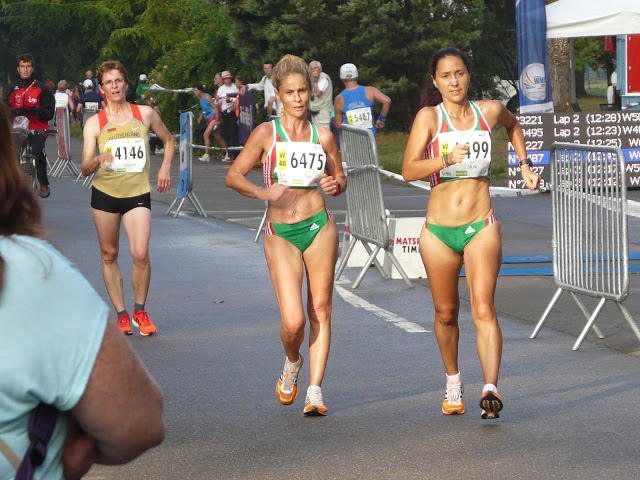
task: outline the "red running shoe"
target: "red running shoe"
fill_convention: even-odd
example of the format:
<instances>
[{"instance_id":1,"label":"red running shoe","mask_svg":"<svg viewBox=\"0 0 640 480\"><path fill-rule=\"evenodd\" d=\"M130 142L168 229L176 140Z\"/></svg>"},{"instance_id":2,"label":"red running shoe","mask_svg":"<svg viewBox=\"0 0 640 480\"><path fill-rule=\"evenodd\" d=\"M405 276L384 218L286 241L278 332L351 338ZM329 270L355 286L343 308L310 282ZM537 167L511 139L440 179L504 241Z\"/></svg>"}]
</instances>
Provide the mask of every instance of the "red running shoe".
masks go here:
<instances>
[{"instance_id":1,"label":"red running shoe","mask_svg":"<svg viewBox=\"0 0 640 480\"><path fill-rule=\"evenodd\" d=\"M144 336L148 336L157 333L157 329L150 319L148 314L145 310L141 310L134 313L133 319L132 321L135 326L140 328L140 334Z\"/></svg>"}]
</instances>

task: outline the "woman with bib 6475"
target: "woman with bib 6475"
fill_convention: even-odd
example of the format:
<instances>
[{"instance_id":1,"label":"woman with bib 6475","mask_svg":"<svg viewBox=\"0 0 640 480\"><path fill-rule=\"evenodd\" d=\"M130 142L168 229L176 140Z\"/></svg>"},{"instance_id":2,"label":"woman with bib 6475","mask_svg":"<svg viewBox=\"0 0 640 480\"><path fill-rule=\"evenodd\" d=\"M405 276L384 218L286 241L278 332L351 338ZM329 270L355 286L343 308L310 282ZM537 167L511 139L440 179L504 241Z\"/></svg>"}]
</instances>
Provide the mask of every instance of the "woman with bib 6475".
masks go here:
<instances>
[{"instance_id":1,"label":"woman with bib 6475","mask_svg":"<svg viewBox=\"0 0 640 480\"><path fill-rule=\"evenodd\" d=\"M464 414L463 390L458 363L458 321L459 305L458 280L464 259L467 283L470 291L471 311L477 334L476 343L485 383L480 402L483 419L498 417L504 403L496 390L502 350L502 335L497 319L494 297L502 257L500 224L494 216L489 193L491 150L491 132L497 124L503 125L520 161L522 178L531 190L538 188L539 176L531 170L531 162L527 158L523 133L518 120L498 101L469 101L468 94L471 69L466 54L454 48L446 48L435 53L431 65L431 81L439 93L429 105L421 109L415 118L406 149L402 173L407 182L429 177L431 185L426 221L420 236L420 252L426 270L435 310L434 328L447 378L446 394L441 408L444 414Z\"/></svg>"},{"instance_id":2,"label":"woman with bib 6475","mask_svg":"<svg viewBox=\"0 0 640 480\"><path fill-rule=\"evenodd\" d=\"M307 312L310 324L309 343L310 381L304 408L304 415L324 415L328 412L323 400L321 387L329 351L331 331L330 326L334 273L334 269L338 254L338 235L335 221L326 208L323 195L337 195L345 190L347 181L342 169L339 153L332 133L325 128L313 125L307 119L311 86L311 70L301 58L286 54L273 69L272 79L277 99L284 106L282 117L262 124L255 129L226 177L226 185L246 196L268 201L267 220L265 228L264 247L267 262L282 318L280 333L286 356L284 368L276 386L277 400L286 405L293 403L297 395L297 379L304 360L299 351L304 338L306 319L301 292L304 271L307 277ZM256 185L246 178L258 160L262 161L265 186Z\"/></svg>"}]
</instances>

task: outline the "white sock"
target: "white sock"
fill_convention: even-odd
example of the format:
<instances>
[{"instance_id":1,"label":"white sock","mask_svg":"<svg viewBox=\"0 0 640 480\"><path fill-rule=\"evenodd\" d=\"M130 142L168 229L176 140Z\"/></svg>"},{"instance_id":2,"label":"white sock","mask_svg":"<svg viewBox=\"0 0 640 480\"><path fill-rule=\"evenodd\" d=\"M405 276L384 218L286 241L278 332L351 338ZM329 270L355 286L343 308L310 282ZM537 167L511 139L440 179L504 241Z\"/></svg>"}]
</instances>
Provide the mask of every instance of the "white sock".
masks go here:
<instances>
[{"instance_id":1,"label":"white sock","mask_svg":"<svg viewBox=\"0 0 640 480\"><path fill-rule=\"evenodd\" d=\"M451 375L446 375L447 381L461 381L461 375L459 371L457 374L450 376Z\"/></svg>"},{"instance_id":2,"label":"white sock","mask_svg":"<svg viewBox=\"0 0 640 480\"><path fill-rule=\"evenodd\" d=\"M497 392L497 387L493 384L486 384L483 389L483 393L490 391Z\"/></svg>"},{"instance_id":3,"label":"white sock","mask_svg":"<svg viewBox=\"0 0 640 480\"><path fill-rule=\"evenodd\" d=\"M289 360L287 356L287 363L290 367L295 368L297 368L300 364L301 360L301 356L299 356L298 360L294 363Z\"/></svg>"},{"instance_id":4,"label":"white sock","mask_svg":"<svg viewBox=\"0 0 640 480\"><path fill-rule=\"evenodd\" d=\"M321 391L321 387L316 385L310 385L308 388L307 393L322 393Z\"/></svg>"}]
</instances>

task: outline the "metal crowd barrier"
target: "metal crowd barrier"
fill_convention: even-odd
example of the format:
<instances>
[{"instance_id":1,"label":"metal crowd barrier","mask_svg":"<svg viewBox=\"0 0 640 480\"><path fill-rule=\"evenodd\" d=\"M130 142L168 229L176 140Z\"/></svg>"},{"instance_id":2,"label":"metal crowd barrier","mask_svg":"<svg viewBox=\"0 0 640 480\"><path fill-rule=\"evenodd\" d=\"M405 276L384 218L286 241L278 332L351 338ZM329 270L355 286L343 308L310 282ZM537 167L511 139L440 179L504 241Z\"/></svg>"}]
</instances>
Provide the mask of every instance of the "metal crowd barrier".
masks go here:
<instances>
[{"instance_id":1,"label":"metal crowd barrier","mask_svg":"<svg viewBox=\"0 0 640 480\"><path fill-rule=\"evenodd\" d=\"M59 178L63 175L66 170L70 175L76 177L80 175L80 171L72 161L71 158L70 133L69 114L67 106L63 107L58 107L55 114L56 116L58 152L58 156L50 170L51 176Z\"/></svg>"},{"instance_id":2,"label":"metal crowd barrier","mask_svg":"<svg viewBox=\"0 0 640 480\"><path fill-rule=\"evenodd\" d=\"M595 323L607 300L614 301L640 341L640 329L623 303L629 293L629 266L626 185L626 165L624 154L620 148L602 147L569 143L554 143L551 150L551 178L553 237L553 262L554 278L558 288L529 338L535 338L564 290L569 291L587 320L586 324L572 348L577 351L591 328L599 338L604 338ZM600 299L594 311L590 314L576 294L586 295Z\"/></svg>"},{"instance_id":3,"label":"metal crowd barrier","mask_svg":"<svg viewBox=\"0 0 640 480\"><path fill-rule=\"evenodd\" d=\"M180 177L176 197L167 210L165 214L168 215L176 204L177 204L173 217L176 218L184 204L185 200L189 199L198 214L207 217L207 214L197 197L193 189L192 161L193 155L193 113L189 111L181 113L180 120L180 141L179 145L180 167Z\"/></svg>"},{"instance_id":4,"label":"metal crowd barrier","mask_svg":"<svg viewBox=\"0 0 640 480\"><path fill-rule=\"evenodd\" d=\"M372 262L384 279L389 279L376 257L381 248L409 287L414 287L392 251L389 240L389 233L380 177L378 152L375 137L371 131L343 124L340 128L340 140L342 161L346 166L345 171L348 180L347 197L347 223L351 240L347 251L341 260L336 273L336 280L339 279L355 246L360 241L369 255L369 257L351 288L357 288L364 277Z\"/></svg>"}]
</instances>

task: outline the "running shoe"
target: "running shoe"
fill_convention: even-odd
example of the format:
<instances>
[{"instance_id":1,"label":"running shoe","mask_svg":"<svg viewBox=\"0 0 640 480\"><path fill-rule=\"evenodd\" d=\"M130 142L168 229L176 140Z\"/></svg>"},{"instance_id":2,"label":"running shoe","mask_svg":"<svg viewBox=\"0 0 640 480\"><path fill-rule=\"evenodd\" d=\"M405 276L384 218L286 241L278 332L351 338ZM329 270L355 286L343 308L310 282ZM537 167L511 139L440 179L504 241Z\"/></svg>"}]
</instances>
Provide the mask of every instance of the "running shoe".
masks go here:
<instances>
[{"instance_id":1,"label":"running shoe","mask_svg":"<svg viewBox=\"0 0 640 480\"><path fill-rule=\"evenodd\" d=\"M199 158L200 161L205 162L210 162L210 157L208 153L206 153L200 157Z\"/></svg>"},{"instance_id":2,"label":"running shoe","mask_svg":"<svg viewBox=\"0 0 640 480\"><path fill-rule=\"evenodd\" d=\"M297 367L293 367L287 357L285 360L285 364L282 372L277 384L276 391L279 402L284 405L292 404L296 399L298 391L297 379L301 368L304 362L302 355L299 356L300 360Z\"/></svg>"},{"instance_id":3,"label":"running shoe","mask_svg":"<svg viewBox=\"0 0 640 480\"><path fill-rule=\"evenodd\" d=\"M464 388L461 380L458 381L447 381L445 396L442 405L442 412L447 415L465 414L463 395Z\"/></svg>"},{"instance_id":4,"label":"running shoe","mask_svg":"<svg viewBox=\"0 0 640 480\"><path fill-rule=\"evenodd\" d=\"M40 187L39 194L41 198L46 198L50 196L50 189L48 185L41 185Z\"/></svg>"},{"instance_id":5,"label":"running shoe","mask_svg":"<svg viewBox=\"0 0 640 480\"><path fill-rule=\"evenodd\" d=\"M130 325L131 321L131 319L128 313L127 313L120 315L117 321L119 329L126 335L132 335L132 330Z\"/></svg>"},{"instance_id":6,"label":"running shoe","mask_svg":"<svg viewBox=\"0 0 640 480\"><path fill-rule=\"evenodd\" d=\"M150 319L148 314L145 310L141 310L134 313L132 322L135 326L140 328L140 334L144 336L148 336L157 333L157 329Z\"/></svg>"},{"instance_id":7,"label":"running shoe","mask_svg":"<svg viewBox=\"0 0 640 480\"><path fill-rule=\"evenodd\" d=\"M479 405L483 410L481 417L483 419L490 419L499 418L499 413L503 407L503 402L500 396L497 391L490 391L483 392Z\"/></svg>"},{"instance_id":8,"label":"running shoe","mask_svg":"<svg viewBox=\"0 0 640 480\"><path fill-rule=\"evenodd\" d=\"M303 411L304 415L309 416L323 416L327 414L327 407L324 405L322 393L320 387L310 386L307 391L304 410Z\"/></svg>"}]
</instances>

